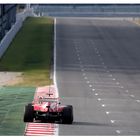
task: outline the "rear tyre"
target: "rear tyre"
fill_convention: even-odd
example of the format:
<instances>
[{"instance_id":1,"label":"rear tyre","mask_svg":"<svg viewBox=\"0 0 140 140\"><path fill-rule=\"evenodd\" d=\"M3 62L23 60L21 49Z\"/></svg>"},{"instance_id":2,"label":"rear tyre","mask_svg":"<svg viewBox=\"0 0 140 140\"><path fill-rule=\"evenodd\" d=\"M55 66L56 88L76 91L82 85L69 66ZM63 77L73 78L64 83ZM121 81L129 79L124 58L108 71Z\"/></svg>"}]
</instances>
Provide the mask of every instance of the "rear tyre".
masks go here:
<instances>
[{"instance_id":1,"label":"rear tyre","mask_svg":"<svg viewBox=\"0 0 140 140\"><path fill-rule=\"evenodd\" d=\"M62 112L62 123L65 124L72 124L73 120L73 107L70 105L69 105L65 107L64 108Z\"/></svg>"},{"instance_id":2,"label":"rear tyre","mask_svg":"<svg viewBox=\"0 0 140 140\"><path fill-rule=\"evenodd\" d=\"M24 122L33 122L34 116L34 112L32 104L29 104L25 106L25 107L24 120L23 118Z\"/></svg>"}]
</instances>

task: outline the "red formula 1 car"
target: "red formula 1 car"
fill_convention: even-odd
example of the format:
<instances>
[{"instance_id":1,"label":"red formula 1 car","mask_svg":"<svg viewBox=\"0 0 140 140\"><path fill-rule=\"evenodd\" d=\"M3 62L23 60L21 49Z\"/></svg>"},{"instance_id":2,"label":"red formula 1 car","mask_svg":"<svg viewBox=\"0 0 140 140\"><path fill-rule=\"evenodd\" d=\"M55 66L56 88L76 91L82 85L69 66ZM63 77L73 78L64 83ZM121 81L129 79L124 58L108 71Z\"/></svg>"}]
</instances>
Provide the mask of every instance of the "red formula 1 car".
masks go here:
<instances>
[{"instance_id":1,"label":"red formula 1 car","mask_svg":"<svg viewBox=\"0 0 140 140\"><path fill-rule=\"evenodd\" d=\"M25 106L24 121L25 122L33 122L39 120L45 122L54 122L58 121L64 124L72 124L73 120L73 107L71 105L67 105L65 106L60 104L59 99L57 98L51 98L51 96L49 93L47 97L38 97L38 100L32 102Z\"/></svg>"}]
</instances>

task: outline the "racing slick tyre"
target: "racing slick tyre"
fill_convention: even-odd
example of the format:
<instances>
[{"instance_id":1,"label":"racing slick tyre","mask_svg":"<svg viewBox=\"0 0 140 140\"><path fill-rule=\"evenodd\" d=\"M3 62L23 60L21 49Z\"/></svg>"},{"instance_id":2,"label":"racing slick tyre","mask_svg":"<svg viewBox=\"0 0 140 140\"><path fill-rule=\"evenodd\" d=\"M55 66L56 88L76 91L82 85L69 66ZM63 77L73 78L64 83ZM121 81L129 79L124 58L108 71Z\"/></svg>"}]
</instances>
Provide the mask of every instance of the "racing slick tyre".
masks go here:
<instances>
[{"instance_id":1,"label":"racing slick tyre","mask_svg":"<svg viewBox=\"0 0 140 140\"><path fill-rule=\"evenodd\" d=\"M24 122L33 122L34 116L34 112L32 104L29 104L25 106L24 120Z\"/></svg>"},{"instance_id":2,"label":"racing slick tyre","mask_svg":"<svg viewBox=\"0 0 140 140\"><path fill-rule=\"evenodd\" d=\"M72 124L73 120L73 107L70 105L69 105L65 107L64 108L62 112L62 124Z\"/></svg>"}]
</instances>

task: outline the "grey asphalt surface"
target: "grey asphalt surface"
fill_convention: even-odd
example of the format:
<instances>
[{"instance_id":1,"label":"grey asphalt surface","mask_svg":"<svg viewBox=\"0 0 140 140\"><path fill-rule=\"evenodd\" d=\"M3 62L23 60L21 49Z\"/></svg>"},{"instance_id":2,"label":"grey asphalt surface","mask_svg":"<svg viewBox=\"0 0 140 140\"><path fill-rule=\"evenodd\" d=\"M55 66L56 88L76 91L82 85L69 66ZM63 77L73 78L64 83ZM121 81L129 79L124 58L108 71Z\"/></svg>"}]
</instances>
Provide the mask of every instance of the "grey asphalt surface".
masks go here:
<instances>
[{"instance_id":1,"label":"grey asphalt surface","mask_svg":"<svg viewBox=\"0 0 140 140\"><path fill-rule=\"evenodd\" d=\"M90 136L99 135L97 136L106 135L140 135L140 37L140 27L130 21L120 20L111 20L81 19L57 18L56 23L56 75L59 93L59 95L62 99L62 104L72 104L74 108L74 123L71 125L67 125L59 124L59 135L92 135Z\"/></svg>"}]
</instances>

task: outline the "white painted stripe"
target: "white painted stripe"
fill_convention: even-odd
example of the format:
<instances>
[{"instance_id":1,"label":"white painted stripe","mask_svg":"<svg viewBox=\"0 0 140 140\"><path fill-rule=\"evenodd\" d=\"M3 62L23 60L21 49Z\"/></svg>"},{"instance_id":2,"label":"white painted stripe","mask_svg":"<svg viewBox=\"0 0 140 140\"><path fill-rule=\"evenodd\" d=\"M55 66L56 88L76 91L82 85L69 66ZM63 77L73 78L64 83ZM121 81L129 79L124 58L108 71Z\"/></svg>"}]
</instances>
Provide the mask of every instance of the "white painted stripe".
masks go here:
<instances>
[{"instance_id":1,"label":"white painted stripe","mask_svg":"<svg viewBox=\"0 0 140 140\"><path fill-rule=\"evenodd\" d=\"M95 89L92 89L92 91L95 91Z\"/></svg>"},{"instance_id":2,"label":"white painted stripe","mask_svg":"<svg viewBox=\"0 0 140 140\"><path fill-rule=\"evenodd\" d=\"M132 97L136 97L134 95L130 95Z\"/></svg>"},{"instance_id":3,"label":"white painted stripe","mask_svg":"<svg viewBox=\"0 0 140 140\"><path fill-rule=\"evenodd\" d=\"M57 84L56 80L57 82L56 77L56 18L54 18L54 84L56 88L56 96L59 97L59 93L57 85Z\"/></svg>"},{"instance_id":4,"label":"white painted stripe","mask_svg":"<svg viewBox=\"0 0 140 140\"><path fill-rule=\"evenodd\" d=\"M102 107L105 107L107 105L103 104L102 103Z\"/></svg>"},{"instance_id":5,"label":"white painted stripe","mask_svg":"<svg viewBox=\"0 0 140 140\"><path fill-rule=\"evenodd\" d=\"M140 102L140 100L135 100L138 102Z\"/></svg>"},{"instance_id":6,"label":"white painted stripe","mask_svg":"<svg viewBox=\"0 0 140 140\"><path fill-rule=\"evenodd\" d=\"M87 75L85 74L87 73L83 73L83 76Z\"/></svg>"},{"instance_id":7,"label":"white painted stripe","mask_svg":"<svg viewBox=\"0 0 140 140\"><path fill-rule=\"evenodd\" d=\"M89 85L89 87L92 87L92 85Z\"/></svg>"},{"instance_id":8,"label":"white painted stripe","mask_svg":"<svg viewBox=\"0 0 140 140\"><path fill-rule=\"evenodd\" d=\"M120 130L116 130L116 131L119 135L121 132Z\"/></svg>"},{"instance_id":9,"label":"white painted stripe","mask_svg":"<svg viewBox=\"0 0 140 140\"><path fill-rule=\"evenodd\" d=\"M88 79L85 75L84 79Z\"/></svg>"},{"instance_id":10,"label":"white painted stripe","mask_svg":"<svg viewBox=\"0 0 140 140\"><path fill-rule=\"evenodd\" d=\"M54 18L54 83L56 90L56 94L58 98L59 96L59 92L57 84L56 73L56 32L57 34L56 29L56 18ZM57 125L58 126L57 129L57 133L56 131L55 135L59 135L59 125Z\"/></svg>"},{"instance_id":11,"label":"white painted stripe","mask_svg":"<svg viewBox=\"0 0 140 140\"><path fill-rule=\"evenodd\" d=\"M128 90L126 90L124 91L128 93Z\"/></svg>"},{"instance_id":12,"label":"white painted stripe","mask_svg":"<svg viewBox=\"0 0 140 140\"><path fill-rule=\"evenodd\" d=\"M117 82L115 83L118 85L121 83Z\"/></svg>"},{"instance_id":13,"label":"white painted stripe","mask_svg":"<svg viewBox=\"0 0 140 140\"><path fill-rule=\"evenodd\" d=\"M115 123L115 120L111 120L110 119L111 123Z\"/></svg>"}]
</instances>

